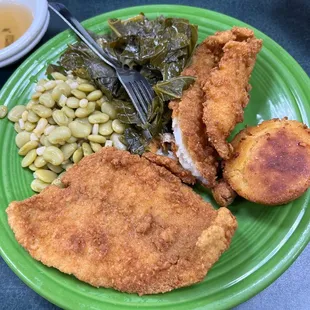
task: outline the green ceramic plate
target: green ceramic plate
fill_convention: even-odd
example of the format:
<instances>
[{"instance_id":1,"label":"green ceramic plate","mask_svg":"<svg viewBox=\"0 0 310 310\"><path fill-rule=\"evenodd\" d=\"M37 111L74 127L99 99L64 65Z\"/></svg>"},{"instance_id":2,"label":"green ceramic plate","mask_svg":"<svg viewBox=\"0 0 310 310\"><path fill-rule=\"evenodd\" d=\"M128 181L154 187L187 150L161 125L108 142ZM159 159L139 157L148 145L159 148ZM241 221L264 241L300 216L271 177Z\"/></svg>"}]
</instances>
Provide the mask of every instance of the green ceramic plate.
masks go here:
<instances>
[{"instance_id":1,"label":"green ceramic plate","mask_svg":"<svg viewBox=\"0 0 310 310\"><path fill-rule=\"evenodd\" d=\"M45 266L31 258L28 254L16 241L8 225L5 209L12 200L21 200L33 194L29 187L32 177L32 173L20 167L21 158L17 155L17 149L14 142L15 133L12 124L3 119L0 123L0 187L1 255L16 274L28 285L41 295L57 305L69 309L188 309L221 309L230 308L252 297L271 283L286 270L310 240L310 223L309 192L290 204L280 207L266 207L248 202L242 199L237 199L231 209L237 217L239 226L229 250L221 258L201 283L165 294L139 297L133 294L127 294L104 288L96 289L56 270ZM291 119L296 119L309 125L310 105L310 82L308 77L294 59L277 44L261 32L256 31L256 35L264 40L264 47L260 53L251 80L252 87L251 100L246 110L244 123L238 126L238 130L246 124L253 125L270 118L287 116ZM199 25L199 40L217 31L227 29L234 25L249 26L237 20L214 12L198 8L169 5L155 5L124 9L101 15L87 21L83 24L94 32L103 32L107 30L107 18L126 18L143 11L151 18L161 15L187 18L193 23ZM43 74L47 63L56 61L67 45L75 40L71 32L67 31L57 36L35 52L19 67L1 91L0 96L2 101L11 108L15 105L26 103L33 89L34 81ZM198 187L197 191L207 199L210 198Z\"/></svg>"}]
</instances>

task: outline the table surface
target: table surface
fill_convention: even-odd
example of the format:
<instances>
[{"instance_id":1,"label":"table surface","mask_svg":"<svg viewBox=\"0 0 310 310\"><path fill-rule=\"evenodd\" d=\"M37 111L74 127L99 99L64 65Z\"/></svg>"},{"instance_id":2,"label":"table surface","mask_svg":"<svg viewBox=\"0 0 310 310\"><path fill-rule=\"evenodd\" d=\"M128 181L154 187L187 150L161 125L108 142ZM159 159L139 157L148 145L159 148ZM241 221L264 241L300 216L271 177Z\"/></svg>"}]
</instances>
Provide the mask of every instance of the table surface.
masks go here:
<instances>
[{"instance_id":1,"label":"table surface","mask_svg":"<svg viewBox=\"0 0 310 310\"><path fill-rule=\"evenodd\" d=\"M197 6L223 13L244 21L262 31L276 41L293 56L310 76L310 59L309 55L310 45L309 19L310 11L310 1L306 0L262 0L258 1L252 0L209 1L197 0L178 0L174 1L128 0L114 0L107 3L103 0L61 0L80 21L102 13L130 6L150 4L165 4L170 3ZM239 310L251 309L296 310L309 309L310 301L310 281L308 276L310 272L310 246L309 244L292 266L276 281L263 291L251 299L235 308ZM43 309L54 310L59 309L41 297L25 285L7 266L0 257L0 309ZM49 28L39 45L43 44L66 27L59 19L52 14ZM0 70L0 89L23 60Z\"/></svg>"}]
</instances>

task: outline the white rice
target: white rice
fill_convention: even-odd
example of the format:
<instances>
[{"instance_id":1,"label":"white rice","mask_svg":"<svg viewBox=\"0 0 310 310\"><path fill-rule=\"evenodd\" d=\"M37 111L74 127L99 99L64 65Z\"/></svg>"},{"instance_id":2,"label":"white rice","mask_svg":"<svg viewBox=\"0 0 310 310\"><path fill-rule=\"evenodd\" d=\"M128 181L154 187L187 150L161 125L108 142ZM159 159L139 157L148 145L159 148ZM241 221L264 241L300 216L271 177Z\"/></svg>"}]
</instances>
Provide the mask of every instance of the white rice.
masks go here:
<instances>
[{"instance_id":1,"label":"white rice","mask_svg":"<svg viewBox=\"0 0 310 310\"><path fill-rule=\"evenodd\" d=\"M204 178L196 167L194 162L185 146L184 142L183 144L182 134L177 117L175 117L172 122L172 126L174 134L175 140L175 142L178 148L176 154L178 158L180 163L184 169L189 170L192 174L195 177L201 182L208 185L208 181Z\"/></svg>"},{"instance_id":2,"label":"white rice","mask_svg":"<svg viewBox=\"0 0 310 310\"><path fill-rule=\"evenodd\" d=\"M92 135L98 135L99 131L99 124L94 124L92 128Z\"/></svg>"}]
</instances>

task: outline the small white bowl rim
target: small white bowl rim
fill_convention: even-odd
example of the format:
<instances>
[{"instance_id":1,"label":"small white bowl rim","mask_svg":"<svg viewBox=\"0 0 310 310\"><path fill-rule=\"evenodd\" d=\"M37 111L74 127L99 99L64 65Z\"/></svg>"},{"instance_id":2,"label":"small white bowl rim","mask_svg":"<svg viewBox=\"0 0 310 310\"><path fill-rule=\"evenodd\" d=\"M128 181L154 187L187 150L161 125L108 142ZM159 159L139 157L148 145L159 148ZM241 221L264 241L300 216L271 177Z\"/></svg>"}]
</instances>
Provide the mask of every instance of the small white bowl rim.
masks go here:
<instances>
[{"instance_id":1,"label":"small white bowl rim","mask_svg":"<svg viewBox=\"0 0 310 310\"><path fill-rule=\"evenodd\" d=\"M2 68L13 63L17 61L24 56L34 48L39 42L42 38L46 32L49 24L50 16L49 12L47 12L46 22L45 23L42 28L40 32L32 42L24 49L16 54L15 54L8 58L3 60L2 62L0 59L0 68Z\"/></svg>"},{"instance_id":2,"label":"small white bowl rim","mask_svg":"<svg viewBox=\"0 0 310 310\"><path fill-rule=\"evenodd\" d=\"M0 51L0 61L2 61L9 58L13 56L25 48L29 45L31 41L33 41L40 32L46 21L47 16L48 8L47 0L36 0L36 5L38 9L37 15L38 17L34 19L31 25L24 35L9 46L1 50Z\"/></svg>"}]
</instances>

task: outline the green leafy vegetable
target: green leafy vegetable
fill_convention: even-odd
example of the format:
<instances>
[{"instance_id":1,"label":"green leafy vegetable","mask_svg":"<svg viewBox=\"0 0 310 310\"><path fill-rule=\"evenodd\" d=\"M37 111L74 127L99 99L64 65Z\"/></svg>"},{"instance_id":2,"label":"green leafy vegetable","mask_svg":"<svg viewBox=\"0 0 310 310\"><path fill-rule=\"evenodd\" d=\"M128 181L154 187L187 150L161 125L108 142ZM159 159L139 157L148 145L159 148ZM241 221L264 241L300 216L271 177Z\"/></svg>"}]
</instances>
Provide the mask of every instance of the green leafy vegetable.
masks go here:
<instances>
[{"instance_id":1,"label":"green leafy vegetable","mask_svg":"<svg viewBox=\"0 0 310 310\"><path fill-rule=\"evenodd\" d=\"M108 65L102 61L84 44L85 43L80 42L73 45L69 45L65 53L61 56L60 61L61 66L67 70L71 70L75 75L85 79L92 80L99 89L110 99L122 97L125 92L120 90L121 86L116 75L115 70Z\"/></svg>"},{"instance_id":2,"label":"green leafy vegetable","mask_svg":"<svg viewBox=\"0 0 310 310\"><path fill-rule=\"evenodd\" d=\"M158 82L154 87L154 90L158 97L163 101L168 101L174 99L181 99L183 90L187 89L195 80L195 77L187 76L183 76L179 77L173 78L167 81Z\"/></svg>"},{"instance_id":3,"label":"green leafy vegetable","mask_svg":"<svg viewBox=\"0 0 310 310\"><path fill-rule=\"evenodd\" d=\"M116 109L117 113L117 116L120 121L126 124L130 124L139 125L141 124L141 122L132 103L128 101L114 100L112 103Z\"/></svg>"},{"instance_id":4,"label":"green leafy vegetable","mask_svg":"<svg viewBox=\"0 0 310 310\"><path fill-rule=\"evenodd\" d=\"M188 20L184 19L159 17L154 20L148 20L142 12L139 15L127 20L112 19L108 21L110 27L112 31L111 34L97 37L97 40L110 56L122 63L127 65L131 68L139 66L148 66L150 70L158 71L157 75L161 74L163 80L167 80L180 75L181 72L186 65L196 45L198 37L198 33L197 26L190 24Z\"/></svg>"},{"instance_id":5,"label":"green leafy vegetable","mask_svg":"<svg viewBox=\"0 0 310 310\"><path fill-rule=\"evenodd\" d=\"M139 154L143 154L148 144L147 140L141 132L141 131L133 127L131 127L126 129L124 134L125 142L126 145L128 150L132 153Z\"/></svg>"},{"instance_id":6,"label":"green leafy vegetable","mask_svg":"<svg viewBox=\"0 0 310 310\"><path fill-rule=\"evenodd\" d=\"M190 59L198 38L197 26L190 24L188 20L177 18L165 18L161 16L153 20L148 19L141 13L127 20L110 19L108 23L112 32L102 35L91 34L110 57L124 66L126 65L137 70L153 85L156 96L148 108L147 125L142 125L133 105L123 87L118 80L115 70L103 62L82 42L70 45L60 59L59 64L49 66L49 74L55 71L62 72L71 70L74 75L92 81L108 98L116 108L118 119L130 126L125 130L124 139L130 152L142 154L149 142L145 137L145 130L148 129L154 137L160 133L168 131L167 125L171 119L171 112L168 108L167 101L181 98L183 90L187 88L194 81L193 77L179 76Z\"/></svg>"}]
</instances>

